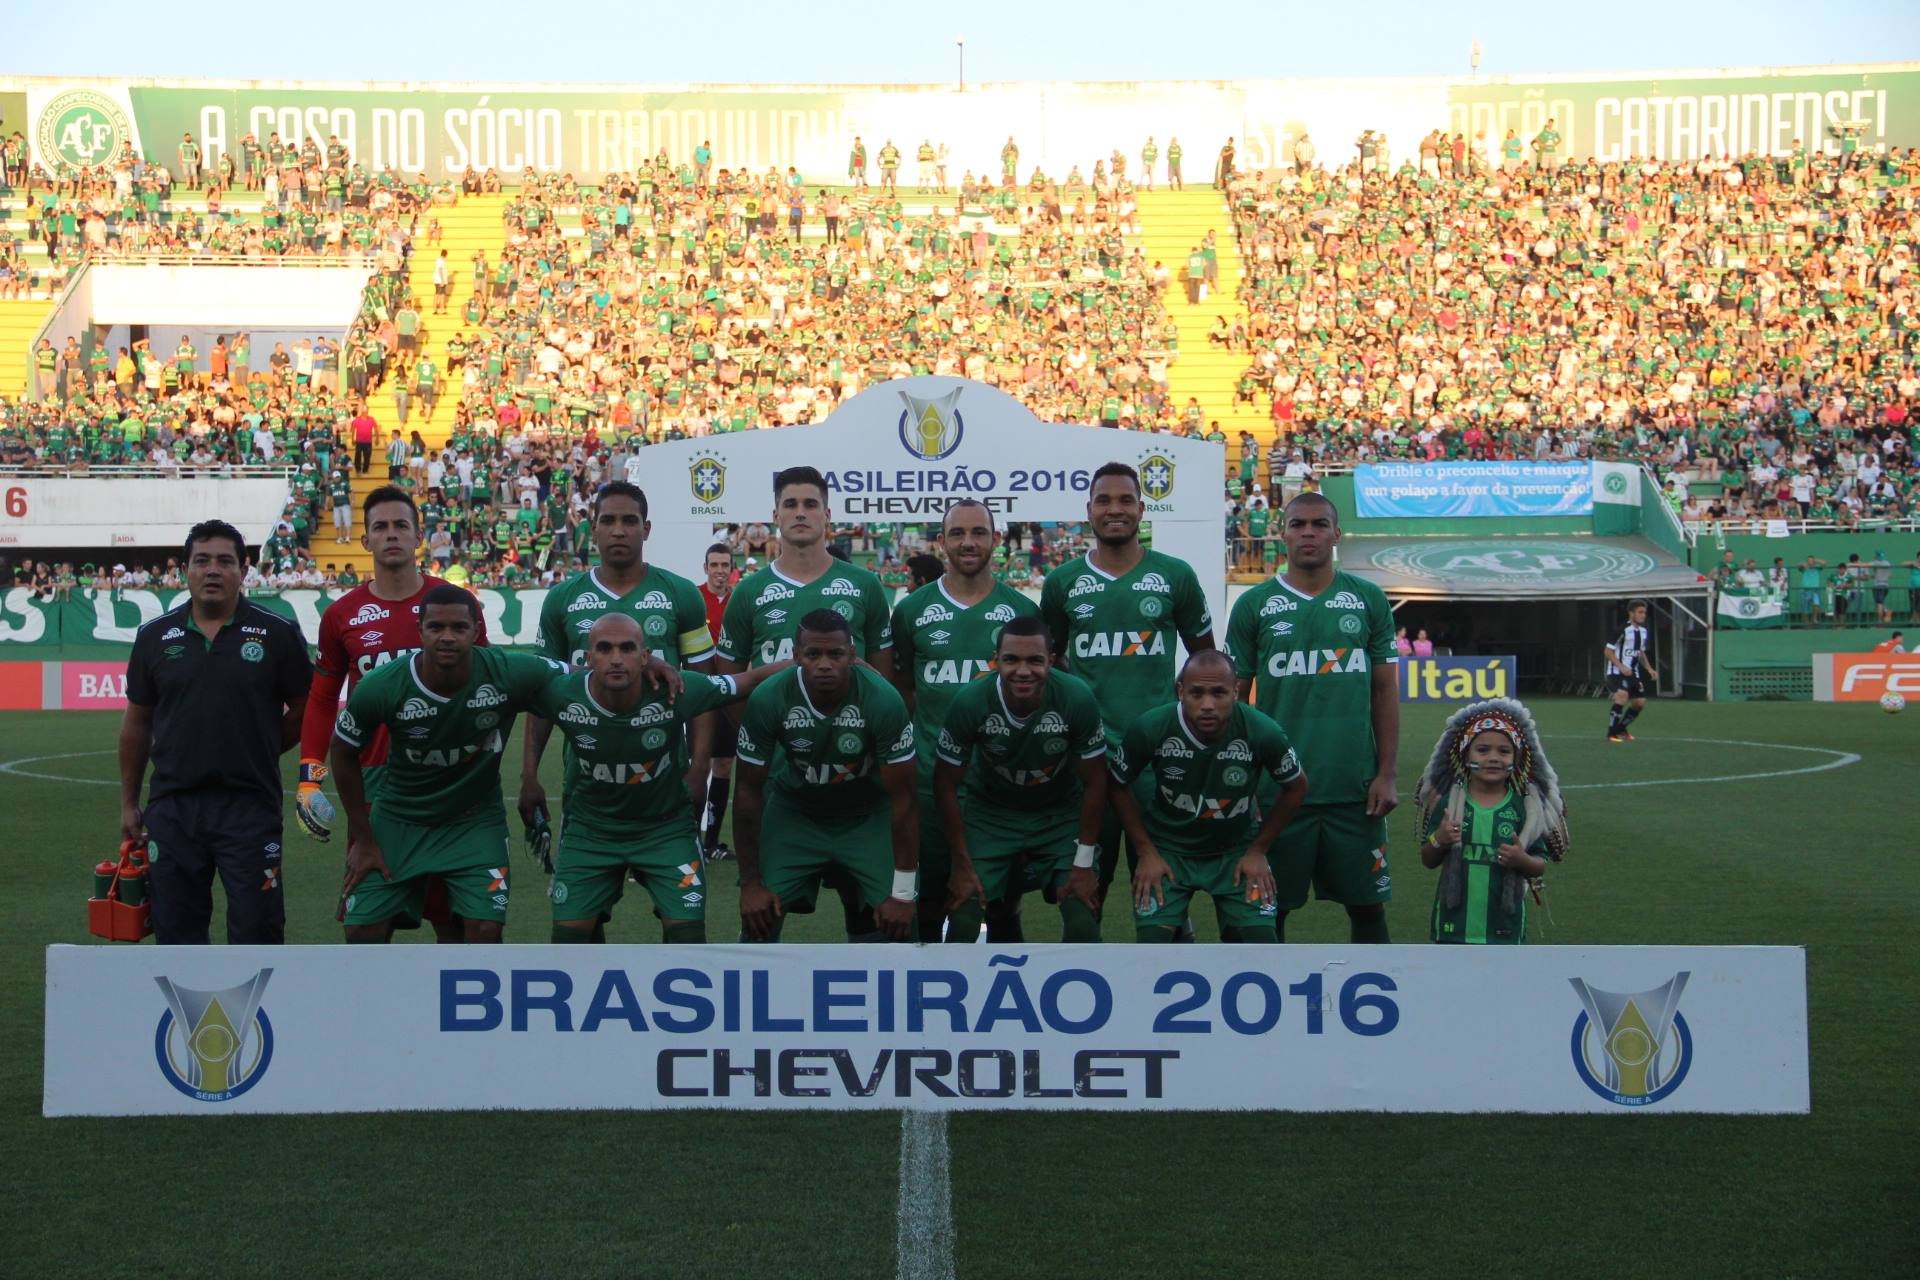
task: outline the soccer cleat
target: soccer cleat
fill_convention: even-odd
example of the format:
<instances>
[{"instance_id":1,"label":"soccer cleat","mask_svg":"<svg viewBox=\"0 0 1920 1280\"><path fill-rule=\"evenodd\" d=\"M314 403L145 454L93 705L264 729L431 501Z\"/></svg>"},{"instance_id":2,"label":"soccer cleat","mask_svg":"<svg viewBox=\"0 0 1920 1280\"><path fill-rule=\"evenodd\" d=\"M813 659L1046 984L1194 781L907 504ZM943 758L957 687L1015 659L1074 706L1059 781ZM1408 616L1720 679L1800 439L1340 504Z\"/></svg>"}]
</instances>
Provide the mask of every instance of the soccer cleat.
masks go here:
<instances>
[{"instance_id":1,"label":"soccer cleat","mask_svg":"<svg viewBox=\"0 0 1920 1280\"><path fill-rule=\"evenodd\" d=\"M1621 743L1629 740L1625 734L1616 734L1610 732L1607 736L1608 743Z\"/></svg>"},{"instance_id":2,"label":"soccer cleat","mask_svg":"<svg viewBox=\"0 0 1920 1280\"><path fill-rule=\"evenodd\" d=\"M734 855L727 843L722 842L716 844L712 849L703 852L703 861L714 862L731 860Z\"/></svg>"},{"instance_id":3,"label":"soccer cleat","mask_svg":"<svg viewBox=\"0 0 1920 1280\"><path fill-rule=\"evenodd\" d=\"M1629 731L1623 730L1621 736L1626 741L1630 742L1635 741L1635 736Z\"/></svg>"}]
</instances>

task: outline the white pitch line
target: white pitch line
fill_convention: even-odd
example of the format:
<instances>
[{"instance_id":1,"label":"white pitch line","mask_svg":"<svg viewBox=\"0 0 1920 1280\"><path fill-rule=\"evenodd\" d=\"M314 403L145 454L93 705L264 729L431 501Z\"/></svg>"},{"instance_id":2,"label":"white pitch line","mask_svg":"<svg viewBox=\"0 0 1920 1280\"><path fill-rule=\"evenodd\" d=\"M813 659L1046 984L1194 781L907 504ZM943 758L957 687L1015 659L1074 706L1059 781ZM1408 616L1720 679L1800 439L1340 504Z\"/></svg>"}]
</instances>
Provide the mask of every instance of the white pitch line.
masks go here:
<instances>
[{"instance_id":1,"label":"white pitch line","mask_svg":"<svg viewBox=\"0 0 1920 1280\"><path fill-rule=\"evenodd\" d=\"M43 773L25 769L18 766L58 760L114 755L115 751L90 751L29 757L0 764L0 773L26 778L82 784L115 786L119 785L117 780L78 778Z\"/></svg>"},{"instance_id":2,"label":"white pitch line","mask_svg":"<svg viewBox=\"0 0 1920 1280\"><path fill-rule=\"evenodd\" d=\"M898 1197L896 1221L897 1280L953 1280L955 1273L947 1113L907 1110L901 1116Z\"/></svg>"},{"instance_id":3,"label":"white pitch line","mask_svg":"<svg viewBox=\"0 0 1920 1280\"><path fill-rule=\"evenodd\" d=\"M1798 768L1729 775L1577 784L1563 784L1561 790L1647 787L1665 785L1700 784L1755 780L1810 774L1833 770L1859 763L1862 757L1858 754L1830 749L1789 744L1687 737L1661 737L1650 741L1741 747L1820 754L1831 758L1819 764ZM1568 740L1577 735L1542 735L1543 739Z\"/></svg>"}]
</instances>

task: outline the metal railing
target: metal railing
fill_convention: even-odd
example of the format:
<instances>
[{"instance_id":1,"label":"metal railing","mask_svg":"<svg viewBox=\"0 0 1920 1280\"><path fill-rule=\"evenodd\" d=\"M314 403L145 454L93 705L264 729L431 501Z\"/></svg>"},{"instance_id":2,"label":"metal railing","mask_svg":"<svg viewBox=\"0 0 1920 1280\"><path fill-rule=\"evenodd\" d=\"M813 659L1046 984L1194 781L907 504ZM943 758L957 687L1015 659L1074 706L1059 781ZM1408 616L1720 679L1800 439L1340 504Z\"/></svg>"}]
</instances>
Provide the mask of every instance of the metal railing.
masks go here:
<instances>
[{"instance_id":1,"label":"metal railing","mask_svg":"<svg viewBox=\"0 0 1920 1280\"><path fill-rule=\"evenodd\" d=\"M1897 518L1864 518L1858 521L1844 524L1835 520L1749 518L1737 520L1712 520L1701 517L1684 522L1699 535L1717 538L1727 535L1787 536L1810 533L1847 533L1920 532L1920 517L1909 516Z\"/></svg>"},{"instance_id":2,"label":"metal railing","mask_svg":"<svg viewBox=\"0 0 1920 1280\"><path fill-rule=\"evenodd\" d=\"M95 465L57 463L47 465L25 466L0 464L0 476L43 479L160 479L207 478L234 479L284 479L293 474L295 465L214 463L202 466L185 462L168 468L150 463Z\"/></svg>"}]
</instances>

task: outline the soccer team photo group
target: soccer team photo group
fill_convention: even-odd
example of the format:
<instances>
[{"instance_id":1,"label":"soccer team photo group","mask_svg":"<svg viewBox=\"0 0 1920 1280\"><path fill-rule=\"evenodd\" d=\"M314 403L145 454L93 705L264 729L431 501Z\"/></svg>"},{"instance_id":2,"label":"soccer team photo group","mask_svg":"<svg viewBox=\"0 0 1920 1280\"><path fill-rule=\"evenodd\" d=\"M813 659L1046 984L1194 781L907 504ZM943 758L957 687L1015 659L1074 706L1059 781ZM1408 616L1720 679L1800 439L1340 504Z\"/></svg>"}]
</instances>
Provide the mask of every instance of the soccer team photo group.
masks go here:
<instances>
[{"instance_id":1,"label":"soccer team photo group","mask_svg":"<svg viewBox=\"0 0 1920 1280\"><path fill-rule=\"evenodd\" d=\"M0 22L0 604L0 1116L7 1274L313 1278L442 1275L1091 1280L1148 1275L1878 1277L1908 1272L1920 1247L1912 919L1920 653L1920 23L1877 0L1522 12L1493 0L1332 10L1066 2L1003 12L374 6L161 17L146 0L105 0L85 15L26 8Z\"/></svg>"}]
</instances>

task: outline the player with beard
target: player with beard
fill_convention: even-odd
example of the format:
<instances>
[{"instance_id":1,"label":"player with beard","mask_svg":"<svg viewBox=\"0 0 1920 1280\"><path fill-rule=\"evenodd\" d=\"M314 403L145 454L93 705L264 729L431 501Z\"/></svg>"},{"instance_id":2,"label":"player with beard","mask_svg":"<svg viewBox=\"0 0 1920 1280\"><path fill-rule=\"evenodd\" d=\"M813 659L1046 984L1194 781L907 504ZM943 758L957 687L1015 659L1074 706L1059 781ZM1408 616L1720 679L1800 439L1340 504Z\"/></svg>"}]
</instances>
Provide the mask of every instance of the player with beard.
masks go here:
<instances>
[{"instance_id":1,"label":"player with beard","mask_svg":"<svg viewBox=\"0 0 1920 1280\"><path fill-rule=\"evenodd\" d=\"M322 788L329 771L325 763L344 686L349 698L361 679L392 660L409 656L421 648L419 613L426 592L448 583L419 569L421 526L414 498L398 486L382 486L370 492L362 503L364 532L360 542L375 561L371 578L331 603L321 616L315 672L302 725L296 817L308 834L322 843L330 840L334 811ZM437 876L427 878L422 913L441 943L465 941L464 923L451 911L445 886ZM390 743L384 729L373 730L360 755L370 797L377 795ZM476 625L475 645L488 644L483 617Z\"/></svg>"},{"instance_id":2,"label":"player with beard","mask_svg":"<svg viewBox=\"0 0 1920 1280\"><path fill-rule=\"evenodd\" d=\"M947 558L944 572L900 600L892 614L892 630L895 646L895 680L913 716L918 764L918 797L921 825L920 864L924 889L919 901L921 939L940 941L948 907L945 889L951 868L944 828L934 803L933 784L939 737L954 698L970 683L992 673L1000 629L1017 617L1038 617L1038 608L1025 595L997 580L992 571L993 553L1000 539L990 510L978 499L955 502L944 514L939 540Z\"/></svg>"},{"instance_id":3,"label":"player with beard","mask_svg":"<svg viewBox=\"0 0 1920 1280\"><path fill-rule=\"evenodd\" d=\"M1282 537L1289 555L1285 571L1236 599L1229 621L1228 647L1234 658L1238 695L1284 726L1309 780L1300 813L1272 846L1271 859L1278 895L1277 931L1283 941L1286 914L1305 905L1309 891L1346 907L1352 942L1388 942L1385 905L1391 898L1386 816L1396 805L1396 758L1399 734L1398 658L1392 609L1378 585L1336 569L1333 550L1341 538L1337 508L1317 492L1297 496L1282 512ZM1259 791L1262 805L1272 804L1277 788L1269 781Z\"/></svg>"},{"instance_id":4,"label":"player with beard","mask_svg":"<svg viewBox=\"0 0 1920 1280\"><path fill-rule=\"evenodd\" d=\"M1138 474L1130 465L1112 461L1094 471L1087 504L1088 524L1096 540L1095 547L1048 573L1040 600L1058 663L1091 686L1103 720L1110 755L1119 748L1127 728L1148 711L1163 704L1174 680L1177 642L1193 653L1215 648L1209 607L1194 571L1185 562L1143 546L1139 536L1144 509ZM1103 901L1118 866L1122 830L1118 816L1110 813L1101 831L1100 882Z\"/></svg>"}]
</instances>

